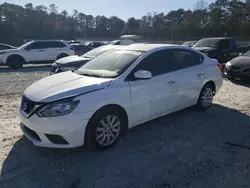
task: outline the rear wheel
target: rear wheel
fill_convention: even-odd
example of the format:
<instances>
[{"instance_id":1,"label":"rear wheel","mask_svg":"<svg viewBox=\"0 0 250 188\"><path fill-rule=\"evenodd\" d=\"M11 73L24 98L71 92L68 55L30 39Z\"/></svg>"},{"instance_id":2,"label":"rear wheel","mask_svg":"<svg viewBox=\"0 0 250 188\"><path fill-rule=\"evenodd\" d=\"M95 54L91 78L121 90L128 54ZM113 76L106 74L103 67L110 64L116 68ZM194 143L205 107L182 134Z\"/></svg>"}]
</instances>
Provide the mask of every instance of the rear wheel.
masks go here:
<instances>
[{"instance_id":1,"label":"rear wheel","mask_svg":"<svg viewBox=\"0 0 250 188\"><path fill-rule=\"evenodd\" d=\"M215 92L214 88L212 84L209 83L205 85L202 89L200 93L200 95L197 103L197 107L199 107L201 109L206 109L210 107L213 101L214 93Z\"/></svg>"},{"instance_id":2,"label":"rear wheel","mask_svg":"<svg viewBox=\"0 0 250 188\"><path fill-rule=\"evenodd\" d=\"M20 56L10 56L7 61L7 65L11 68L15 68L15 69L23 67L24 63L25 63L24 59Z\"/></svg>"},{"instance_id":3,"label":"rear wheel","mask_svg":"<svg viewBox=\"0 0 250 188\"><path fill-rule=\"evenodd\" d=\"M125 117L118 111L115 109L109 108L111 109L104 109L98 112L91 119L86 130L86 145L89 149L94 150L103 150L108 149L115 145L119 140L121 136L125 129L126 125Z\"/></svg>"}]
</instances>

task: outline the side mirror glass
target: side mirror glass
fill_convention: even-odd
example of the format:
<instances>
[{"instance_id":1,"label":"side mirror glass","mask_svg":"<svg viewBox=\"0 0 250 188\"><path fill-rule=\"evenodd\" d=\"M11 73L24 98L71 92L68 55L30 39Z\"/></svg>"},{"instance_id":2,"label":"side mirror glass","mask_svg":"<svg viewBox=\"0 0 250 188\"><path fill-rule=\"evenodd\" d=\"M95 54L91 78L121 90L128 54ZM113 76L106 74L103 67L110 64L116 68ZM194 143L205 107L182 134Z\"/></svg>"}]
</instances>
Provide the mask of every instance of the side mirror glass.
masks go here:
<instances>
[{"instance_id":1,"label":"side mirror glass","mask_svg":"<svg viewBox=\"0 0 250 188\"><path fill-rule=\"evenodd\" d=\"M143 70L139 70L134 73L134 77L137 79L148 79L152 78L152 73L149 71Z\"/></svg>"}]
</instances>

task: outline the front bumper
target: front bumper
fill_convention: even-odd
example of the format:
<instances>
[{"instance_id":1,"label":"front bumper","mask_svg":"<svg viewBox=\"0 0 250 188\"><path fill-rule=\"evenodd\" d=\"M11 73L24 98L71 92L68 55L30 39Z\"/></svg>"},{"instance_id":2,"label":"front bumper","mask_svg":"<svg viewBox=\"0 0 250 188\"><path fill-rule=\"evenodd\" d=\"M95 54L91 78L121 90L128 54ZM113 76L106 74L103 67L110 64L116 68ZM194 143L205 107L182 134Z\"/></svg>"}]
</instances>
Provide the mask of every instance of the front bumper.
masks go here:
<instances>
[{"instance_id":1,"label":"front bumper","mask_svg":"<svg viewBox=\"0 0 250 188\"><path fill-rule=\"evenodd\" d=\"M28 118L24 117L20 111L19 115L21 122L20 126L23 133L29 140L31 140L34 145L43 147L58 148L73 148L78 147L84 145L84 140L85 130L87 126L88 120L86 120L82 114L76 114L72 113L67 115L49 118L40 118L35 114Z\"/></svg>"},{"instance_id":2,"label":"front bumper","mask_svg":"<svg viewBox=\"0 0 250 188\"><path fill-rule=\"evenodd\" d=\"M250 72L235 71L231 70L232 69L225 68L223 74L224 72L224 76L228 78L248 78L246 79L250 78Z\"/></svg>"}]
</instances>

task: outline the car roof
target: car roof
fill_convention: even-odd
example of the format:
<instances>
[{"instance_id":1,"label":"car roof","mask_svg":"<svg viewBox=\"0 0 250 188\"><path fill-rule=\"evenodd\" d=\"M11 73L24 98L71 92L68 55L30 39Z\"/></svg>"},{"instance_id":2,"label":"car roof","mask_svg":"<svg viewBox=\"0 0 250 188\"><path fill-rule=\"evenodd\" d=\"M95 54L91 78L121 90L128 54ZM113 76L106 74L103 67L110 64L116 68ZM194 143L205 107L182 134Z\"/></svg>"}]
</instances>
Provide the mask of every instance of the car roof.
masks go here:
<instances>
[{"instance_id":1,"label":"car roof","mask_svg":"<svg viewBox=\"0 0 250 188\"><path fill-rule=\"evenodd\" d=\"M180 45L172 44L152 44L140 43L136 43L138 44L133 44L126 46L121 46L120 49L135 51L144 51L144 52L159 48L166 47L173 47L177 46L181 47Z\"/></svg>"},{"instance_id":2,"label":"car roof","mask_svg":"<svg viewBox=\"0 0 250 188\"><path fill-rule=\"evenodd\" d=\"M202 38L205 39L215 39L219 40L226 39L234 39L231 37L212 37L208 38Z\"/></svg>"},{"instance_id":3,"label":"car roof","mask_svg":"<svg viewBox=\"0 0 250 188\"><path fill-rule=\"evenodd\" d=\"M62 42L66 43L66 41L62 40L33 40L28 42Z\"/></svg>"}]
</instances>

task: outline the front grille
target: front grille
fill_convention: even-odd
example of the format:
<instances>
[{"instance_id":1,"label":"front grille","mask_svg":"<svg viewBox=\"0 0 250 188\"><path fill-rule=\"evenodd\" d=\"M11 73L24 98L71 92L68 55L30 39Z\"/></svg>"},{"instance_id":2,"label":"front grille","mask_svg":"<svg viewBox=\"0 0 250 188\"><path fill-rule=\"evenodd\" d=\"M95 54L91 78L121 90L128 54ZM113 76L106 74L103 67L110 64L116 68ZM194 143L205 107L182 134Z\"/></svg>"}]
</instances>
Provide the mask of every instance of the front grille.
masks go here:
<instances>
[{"instance_id":1,"label":"front grille","mask_svg":"<svg viewBox=\"0 0 250 188\"><path fill-rule=\"evenodd\" d=\"M51 70L49 70L53 73L56 71L57 67L51 66Z\"/></svg>"},{"instance_id":2,"label":"front grille","mask_svg":"<svg viewBox=\"0 0 250 188\"><path fill-rule=\"evenodd\" d=\"M25 113L29 114L34 110L35 106L35 102L32 101L28 99L24 96L23 97L21 107L21 108Z\"/></svg>"},{"instance_id":3,"label":"front grille","mask_svg":"<svg viewBox=\"0 0 250 188\"><path fill-rule=\"evenodd\" d=\"M52 65L51 70L50 72L53 73L53 74L62 72L62 70L58 67L53 67Z\"/></svg>"},{"instance_id":4,"label":"front grille","mask_svg":"<svg viewBox=\"0 0 250 188\"><path fill-rule=\"evenodd\" d=\"M249 73L250 73L250 68L244 68L242 72Z\"/></svg>"},{"instance_id":5,"label":"front grille","mask_svg":"<svg viewBox=\"0 0 250 188\"><path fill-rule=\"evenodd\" d=\"M28 134L28 136L32 137L32 138L37 140L40 141L41 141L41 140L37 133L34 131L30 129L24 125L23 124L23 129L26 134Z\"/></svg>"},{"instance_id":6,"label":"front grille","mask_svg":"<svg viewBox=\"0 0 250 188\"><path fill-rule=\"evenodd\" d=\"M231 66L231 70L236 71L242 70L241 69L241 67L235 66Z\"/></svg>"}]
</instances>

